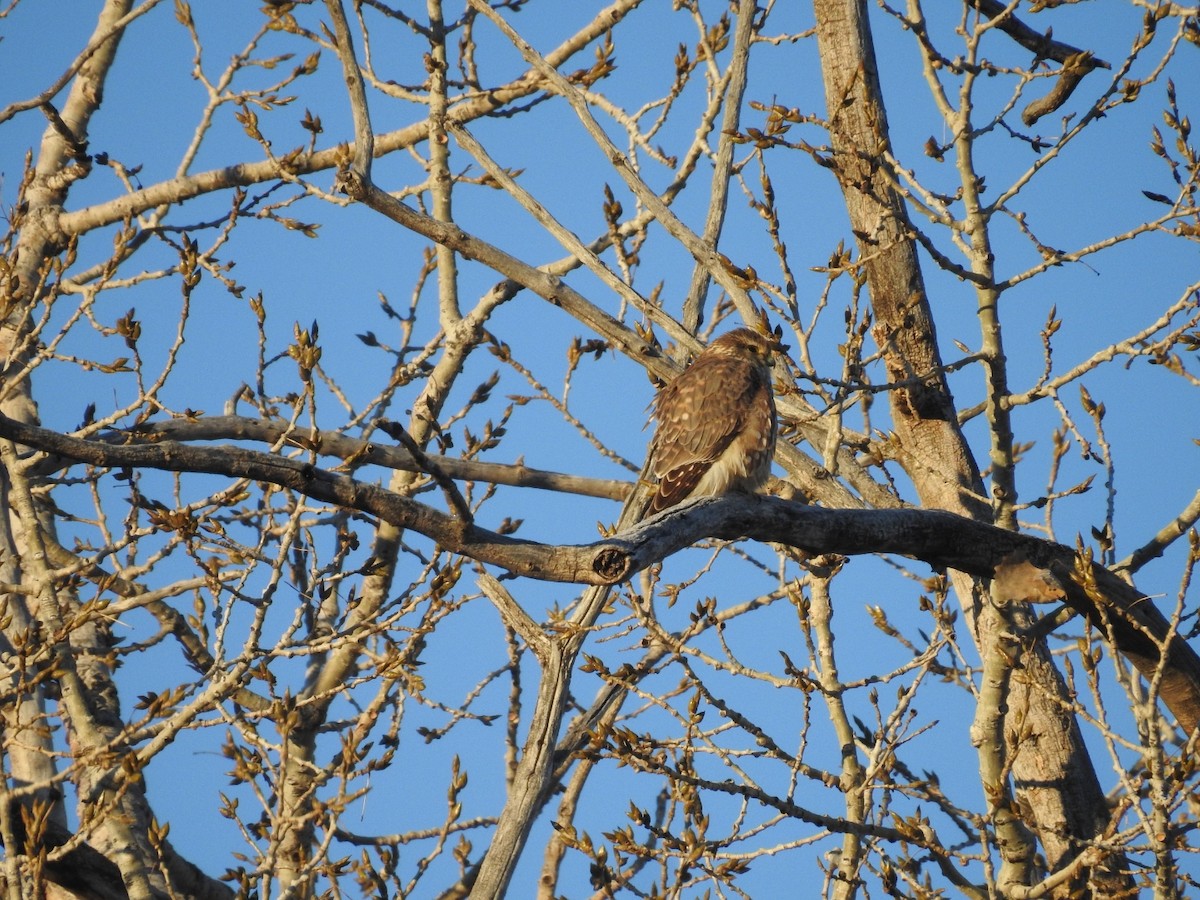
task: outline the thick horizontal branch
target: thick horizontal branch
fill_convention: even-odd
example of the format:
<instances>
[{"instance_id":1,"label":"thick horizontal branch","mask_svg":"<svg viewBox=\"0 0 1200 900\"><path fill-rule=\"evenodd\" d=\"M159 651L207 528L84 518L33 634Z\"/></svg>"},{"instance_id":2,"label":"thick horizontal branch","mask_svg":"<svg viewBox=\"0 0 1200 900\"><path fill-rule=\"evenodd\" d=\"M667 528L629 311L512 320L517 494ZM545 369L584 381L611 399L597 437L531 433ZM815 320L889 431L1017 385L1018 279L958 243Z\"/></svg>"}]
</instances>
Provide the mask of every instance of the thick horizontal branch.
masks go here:
<instances>
[{"instance_id":1,"label":"thick horizontal branch","mask_svg":"<svg viewBox=\"0 0 1200 900\"><path fill-rule=\"evenodd\" d=\"M1161 696L1189 734L1200 722L1200 659L1147 597L1102 567L1082 560L1075 549L936 509L824 509L770 497L736 495L708 498L668 510L623 534L582 545L544 544L500 535L393 492L304 462L232 446L196 447L172 441L123 445L74 438L0 416L0 436L25 446L97 466L143 468L215 474L265 482L296 491L314 499L365 512L436 541L440 548L535 579L586 584L615 584L703 538L745 538L782 543L812 554L897 554L990 579L1015 559L1031 565L1043 582L1039 593L1061 598L1114 640L1117 648L1150 680L1162 666Z\"/></svg>"},{"instance_id":2,"label":"thick horizontal branch","mask_svg":"<svg viewBox=\"0 0 1200 900\"><path fill-rule=\"evenodd\" d=\"M131 439L146 443L164 440L188 442L229 440L250 441L271 445L283 440L290 446L341 459L351 468L367 465L377 465L391 469L414 472L427 471L403 446L354 438L332 431L303 429L281 420L268 420L231 415L167 420L140 424L133 434L122 431L105 432L96 439L111 445L128 444ZM534 488L614 500L623 500L631 490L632 482L613 479L588 478L514 464L489 462L427 454L426 459L448 477L458 480ZM37 474L47 474L62 466L62 459L51 456L34 469Z\"/></svg>"},{"instance_id":3,"label":"thick horizontal branch","mask_svg":"<svg viewBox=\"0 0 1200 900\"><path fill-rule=\"evenodd\" d=\"M632 574L707 536L733 540L742 537L784 544L814 554L857 555L887 552L992 579L1018 562L1033 568L1037 582L1036 599L1058 598L1111 638L1117 649L1150 681L1161 670L1160 696L1188 735L1200 724L1200 659L1149 598L1103 567L1083 559L1075 549L937 509L829 510L762 496L732 496L702 500L666 511L626 534L592 545L598 549L593 566L596 572ZM1012 600L1034 599L1014 593Z\"/></svg>"},{"instance_id":4,"label":"thick horizontal branch","mask_svg":"<svg viewBox=\"0 0 1200 900\"><path fill-rule=\"evenodd\" d=\"M295 491L316 500L371 514L396 526L423 534L448 550L536 579L597 584L598 576L572 568L578 557L556 557L556 548L497 534L381 487L298 460L232 446L198 447L172 441L118 445L70 437L48 429L21 423L0 415L0 437L59 457L106 468L146 468L179 472L206 473L264 482Z\"/></svg>"}]
</instances>

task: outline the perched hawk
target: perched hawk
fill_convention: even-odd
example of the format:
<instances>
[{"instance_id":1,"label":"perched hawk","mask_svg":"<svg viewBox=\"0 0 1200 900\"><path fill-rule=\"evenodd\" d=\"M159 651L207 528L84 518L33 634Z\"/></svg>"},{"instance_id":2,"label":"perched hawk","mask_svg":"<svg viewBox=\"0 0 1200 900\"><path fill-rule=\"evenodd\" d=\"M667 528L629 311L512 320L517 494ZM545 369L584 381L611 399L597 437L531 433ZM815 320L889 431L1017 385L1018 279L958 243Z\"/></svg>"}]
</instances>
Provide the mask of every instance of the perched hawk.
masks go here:
<instances>
[{"instance_id":1,"label":"perched hawk","mask_svg":"<svg viewBox=\"0 0 1200 900\"><path fill-rule=\"evenodd\" d=\"M653 515L690 497L719 495L732 490L756 491L768 477L777 434L776 412L771 384L771 350L782 349L776 340L741 327L714 340L679 377L661 389L654 400L652 414L658 425L650 445L651 471L658 481L647 515Z\"/></svg>"}]
</instances>

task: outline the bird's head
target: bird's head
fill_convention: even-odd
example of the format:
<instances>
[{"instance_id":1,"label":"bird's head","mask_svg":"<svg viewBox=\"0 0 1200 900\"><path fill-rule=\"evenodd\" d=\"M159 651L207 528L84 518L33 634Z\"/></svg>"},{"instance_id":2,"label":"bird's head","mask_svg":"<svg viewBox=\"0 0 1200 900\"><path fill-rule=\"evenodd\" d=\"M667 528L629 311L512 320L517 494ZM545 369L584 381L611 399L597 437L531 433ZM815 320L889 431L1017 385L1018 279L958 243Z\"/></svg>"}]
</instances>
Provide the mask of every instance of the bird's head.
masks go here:
<instances>
[{"instance_id":1,"label":"bird's head","mask_svg":"<svg viewBox=\"0 0 1200 900\"><path fill-rule=\"evenodd\" d=\"M772 353L783 352L788 348L773 336L762 334L749 328L739 328L723 334L709 345L709 351L723 355L753 360L769 368L772 364Z\"/></svg>"}]
</instances>

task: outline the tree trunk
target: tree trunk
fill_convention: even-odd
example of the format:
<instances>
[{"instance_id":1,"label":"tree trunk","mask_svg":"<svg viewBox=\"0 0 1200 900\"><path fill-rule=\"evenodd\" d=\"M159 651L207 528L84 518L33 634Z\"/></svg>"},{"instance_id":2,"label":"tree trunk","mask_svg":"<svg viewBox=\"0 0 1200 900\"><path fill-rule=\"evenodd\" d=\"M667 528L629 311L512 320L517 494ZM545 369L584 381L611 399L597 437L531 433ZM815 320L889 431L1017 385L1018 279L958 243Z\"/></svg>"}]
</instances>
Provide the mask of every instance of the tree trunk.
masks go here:
<instances>
[{"instance_id":1,"label":"tree trunk","mask_svg":"<svg viewBox=\"0 0 1200 900\"><path fill-rule=\"evenodd\" d=\"M872 333L883 353L891 382L917 379L916 385L890 391L892 425L906 470L923 505L985 520L993 518L976 462L957 423L956 408L945 378L933 321L905 203L883 171L884 154L889 148L889 132L865 5L861 0L814 0L817 31L833 150L833 169L841 187L865 271L876 322ZM1051 871L1067 865L1108 823L1105 798L1070 708L1071 699L1042 642L1020 657L1020 678L1010 678L1007 696L1001 699L1010 747L980 749L1008 759L1026 821L1042 846ZM964 574L954 573L953 582L983 657L999 651L999 633L1010 621L1004 616L979 614L989 595ZM1102 893L1119 892L1128 885L1122 878L1094 886Z\"/></svg>"},{"instance_id":2,"label":"tree trunk","mask_svg":"<svg viewBox=\"0 0 1200 900\"><path fill-rule=\"evenodd\" d=\"M6 583L23 583L28 593L5 595L6 623L0 647L24 645L37 630L51 637L50 657L62 672L59 706L72 756L81 766L76 779L80 800L79 818L88 843L118 866L128 897L167 896L168 890L163 874L165 843L152 841L153 819L139 772L122 767L132 759L121 739L122 726L111 669L103 661L111 645L105 628L89 627L64 630L63 619L78 611L77 599L69 587L56 587L47 564L46 538L54 539L54 519L33 501L33 485L22 471L12 443L5 441L0 479L5 512L0 532L4 561L0 575ZM33 348L25 342L32 309L38 302L54 302L54 258L70 250L58 224L70 187L89 173L93 162L87 151L89 124L100 103L123 31L119 25L132 9L132 0L108 0L98 14L92 40L108 35L80 67L64 100L44 106L51 121L41 142L23 198L15 265L0 297L0 357L8 361L0 380L6 389L1 411L17 420L36 424L38 415L26 366ZM55 754L44 719L42 687L21 686L25 698L5 710L5 746L15 786L55 784ZM24 796L27 804L52 803L49 828L61 830L66 821L59 790L47 787ZM29 835L29 847L7 847L10 856L38 853L40 837Z\"/></svg>"}]
</instances>

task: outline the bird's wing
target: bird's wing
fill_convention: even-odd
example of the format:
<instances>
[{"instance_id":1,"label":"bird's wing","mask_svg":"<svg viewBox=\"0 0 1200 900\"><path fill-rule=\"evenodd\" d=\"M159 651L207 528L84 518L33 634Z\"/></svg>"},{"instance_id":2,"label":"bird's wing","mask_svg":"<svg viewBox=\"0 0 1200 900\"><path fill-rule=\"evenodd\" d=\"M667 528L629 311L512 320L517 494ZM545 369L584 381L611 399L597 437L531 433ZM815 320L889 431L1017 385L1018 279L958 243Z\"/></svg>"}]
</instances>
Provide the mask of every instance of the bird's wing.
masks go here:
<instances>
[{"instance_id":1,"label":"bird's wing","mask_svg":"<svg viewBox=\"0 0 1200 900\"><path fill-rule=\"evenodd\" d=\"M744 429L746 412L757 389L761 387L753 366L744 361L722 357L706 358L702 356L678 378L658 393L654 406L654 416L658 424L651 446L652 472L660 482L652 506L652 513L667 508L689 496L706 472Z\"/></svg>"}]
</instances>

